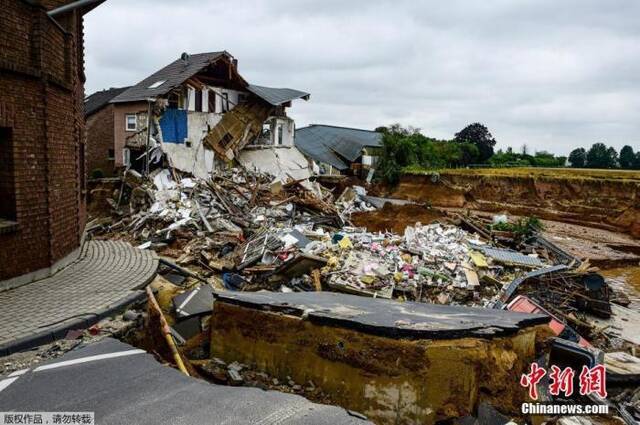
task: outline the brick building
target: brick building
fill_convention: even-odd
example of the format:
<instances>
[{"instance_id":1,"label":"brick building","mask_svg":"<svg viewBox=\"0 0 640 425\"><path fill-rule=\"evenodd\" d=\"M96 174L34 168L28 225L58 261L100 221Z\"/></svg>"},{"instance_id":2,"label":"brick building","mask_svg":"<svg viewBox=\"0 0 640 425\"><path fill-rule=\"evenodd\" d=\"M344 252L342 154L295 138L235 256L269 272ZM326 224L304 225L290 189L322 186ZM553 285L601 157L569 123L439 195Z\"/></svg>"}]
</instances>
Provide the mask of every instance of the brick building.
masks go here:
<instances>
[{"instance_id":1,"label":"brick building","mask_svg":"<svg viewBox=\"0 0 640 425\"><path fill-rule=\"evenodd\" d=\"M115 157L116 153L114 146L115 124L115 116L114 109L117 106L109 102L115 97L130 87L124 87L122 88L112 88L96 92L85 99L85 113L87 133L86 149L87 169L90 177L100 177L100 175L110 177L114 175L116 159ZM118 163L122 164L122 158ZM120 156L123 153L117 152Z\"/></svg>"},{"instance_id":2,"label":"brick building","mask_svg":"<svg viewBox=\"0 0 640 425\"><path fill-rule=\"evenodd\" d=\"M84 70L83 15L105 0L81 0L73 2L61 0L0 0L0 283L0 288L22 283L47 275L73 257L80 244L86 220L85 138L83 104L85 75Z\"/></svg>"}]
</instances>

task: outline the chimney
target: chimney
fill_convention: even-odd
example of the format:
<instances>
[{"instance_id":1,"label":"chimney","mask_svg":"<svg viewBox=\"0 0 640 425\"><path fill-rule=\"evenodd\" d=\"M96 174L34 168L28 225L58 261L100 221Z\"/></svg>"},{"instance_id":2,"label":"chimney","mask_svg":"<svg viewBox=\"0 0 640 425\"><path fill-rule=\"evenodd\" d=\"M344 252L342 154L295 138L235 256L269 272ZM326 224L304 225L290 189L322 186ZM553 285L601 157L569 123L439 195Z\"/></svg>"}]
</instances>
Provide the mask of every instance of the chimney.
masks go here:
<instances>
[{"instance_id":1,"label":"chimney","mask_svg":"<svg viewBox=\"0 0 640 425\"><path fill-rule=\"evenodd\" d=\"M234 67L236 70L237 72L238 68L238 59L234 58L233 58L232 62Z\"/></svg>"}]
</instances>

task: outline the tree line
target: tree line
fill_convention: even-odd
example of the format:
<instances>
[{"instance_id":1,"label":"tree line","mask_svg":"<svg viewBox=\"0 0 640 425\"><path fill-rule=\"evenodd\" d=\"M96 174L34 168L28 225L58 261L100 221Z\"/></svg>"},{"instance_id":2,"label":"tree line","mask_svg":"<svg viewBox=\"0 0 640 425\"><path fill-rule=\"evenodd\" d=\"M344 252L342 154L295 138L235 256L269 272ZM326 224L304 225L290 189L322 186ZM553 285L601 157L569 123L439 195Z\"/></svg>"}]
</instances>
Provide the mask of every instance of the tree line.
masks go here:
<instances>
[{"instance_id":1,"label":"tree line","mask_svg":"<svg viewBox=\"0 0 640 425\"><path fill-rule=\"evenodd\" d=\"M572 151L569 156L568 161L572 168L589 168L612 169L619 168L633 170L640 170L640 150L636 153L631 146L625 145L618 153L614 147L608 147L603 143L594 143L588 151L583 148L577 148Z\"/></svg>"},{"instance_id":2,"label":"tree line","mask_svg":"<svg viewBox=\"0 0 640 425\"><path fill-rule=\"evenodd\" d=\"M377 168L380 176L388 182L395 183L403 170L414 168L449 168L464 167L474 164L483 164L494 167L510 166L559 167L566 167L568 162L573 168L613 168L640 169L640 151L635 153L630 146L623 147L619 155L613 147L608 147L602 143L596 143L588 151L583 148L574 149L569 156L558 156L545 151L538 151L530 154L526 145L518 153L511 148L494 152L496 141L486 126L480 123L473 123L461 130L450 140L440 140L423 135L418 128L404 127L398 124L374 129L383 134L382 150Z\"/></svg>"}]
</instances>

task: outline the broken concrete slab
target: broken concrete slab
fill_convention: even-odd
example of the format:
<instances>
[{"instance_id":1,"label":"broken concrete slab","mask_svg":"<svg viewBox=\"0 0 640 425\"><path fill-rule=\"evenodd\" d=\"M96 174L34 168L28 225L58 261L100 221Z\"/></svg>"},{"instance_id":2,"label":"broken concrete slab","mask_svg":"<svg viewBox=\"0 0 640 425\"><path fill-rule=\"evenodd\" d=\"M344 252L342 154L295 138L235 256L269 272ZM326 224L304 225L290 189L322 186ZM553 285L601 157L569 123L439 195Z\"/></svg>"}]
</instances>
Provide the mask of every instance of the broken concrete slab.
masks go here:
<instances>
[{"instance_id":1,"label":"broken concrete slab","mask_svg":"<svg viewBox=\"0 0 640 425\"><path fill-rule=\"evenodd\" d=\"M548 319L539 315L516 314L488 309L399 302L324 292L302 293L261 293L217 293L211 320L211 357L221 358L228 363L235 361L256 367L260 373L265 373L282 381L290 379L296 382L312 382L337 405L362 412L377 423L423 423L427 424L471 414L478 402L497 403L508 412L517 413L526 393L517 379L535 358L535 341L549 330L545 325Z\"/></svg>"},{"instance_id":2,"label":"broken concrete slab","mask_svg":"<svg viewBox=\"0 0 640 425\"><path fill-rule=\"evenodd\" d=\"M605 353L604 358L604 363L607 369L607 382L614 385L620 383L618 384L640 383L640 359L625 352L615 352L611 353Z\"/></svg>"},{"instance_id":3,"label":"broken concrete slab","mask_svg":"<svg viewBox=\"0 0 640 425\"><path fill-rule=\"evenodd\" d=\"M210 314L212 310L213 300L213 290L210 285L202 285L197 288L178 295L173 298L173 302L176 314L179 319L188 318L194 316L198 316Z\"/></svg>"},{"instance_id":4,"label":"broken concrete slab","mask_svg":"<svg viewBox=\"0 0 640 425\"><path fill-rule=\"evenodd\" d=\"M237 158L239 163L249 170L254 170L274 176L276 180L285 183L290 179L297 180L308 180L311 176L311 172L308 161L296 147L292 146L260 146L259 149L246 149L240 152ZM315 190L310 182L306 181L302 183L310 190Z\"/></svg>"},{"instance_id":5,"label":"broken concrete slab","mask_svg":"<svg viewBox=\"0 0 640 425\"><path fill-rule=\"evenodd\" d=\"M480 308L409 302L401 302L327 292L319 293L286 293L261 292L257 293L215 293L216 302L232 304L259 310L281 312L306 319L316 324L342 327L381 336L396 338L418 338L440 339L473 337L481 337L486 338L516 333L523 328L549 322L549 318L541 314L526 314Z\"/></svg>"}]
</instances>

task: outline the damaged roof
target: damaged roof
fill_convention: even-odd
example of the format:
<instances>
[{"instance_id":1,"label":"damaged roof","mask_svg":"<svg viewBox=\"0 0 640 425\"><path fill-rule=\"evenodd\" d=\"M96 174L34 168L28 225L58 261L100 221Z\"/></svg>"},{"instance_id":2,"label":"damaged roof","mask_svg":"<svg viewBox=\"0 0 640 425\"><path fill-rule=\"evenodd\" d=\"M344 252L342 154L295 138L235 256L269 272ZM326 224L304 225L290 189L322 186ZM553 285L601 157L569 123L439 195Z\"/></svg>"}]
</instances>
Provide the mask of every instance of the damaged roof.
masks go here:
<instances>
[{"instance_id":1,"label":"damaged roof","mask_svg":"<svg viewBox=\"0 0 640 425\"><path fill-rule=\"evenodd\" d=\"M301 99L308 100L311 94L294 89L284 88L274 88L249 84L247 88L248 90L269 103L274 106L278 106L296 99Z\"/></svg>"},{"instance_id":2,"label":"damaged roof","mask_svg":"<svg viewBox=\"0 0 640 425\"><path fill-rule=\"evenodd\" d=\"M190 55L186 61L180 58L156 72L130 88L113 99L111 103L117 103L137 101L143 101L147 99L165 94L199 72L204 68L216 60L224 55L229 55L226 51L203 53Z\"/></svg>"},{"instance_id":3,"label":"damaged roof","mask_svg":"<svg viewBox=\"0 0 640 425\"><path fill-rule=\"evenodd\" d=\"M368 147L378 147L382 146L382 134L374 131L359 129L326 125L313 125L296 130L294 142L296 146L306 155L316 161L328 164L339 170L345 170L349 168L348 162L352 162L360 156L363 148Z\"/></svg>"},{"instance_id":4,"label":"damaged roof","mask_svg":"<svg viewBox=\"0 0 640 425\"><path fill-rule=\"evenodd\" d=\"M149 98L165 95L174 88L179 86L209 65L223 56L232 57L228 52L223 51L189 55L186 60L180 58L128 89L111 100L112 103L143 101ZM247 90L274 106L278 106L299 98L306 100L310 97L310 93L288 88L276 88L247 84Z\"/></svg>"},{"instance_id":5,"label":"damaged roof","mask_svg":"<svg viewBox=\"0 0 640 425\"><path fill-rule=\"evenodd\" d=\"M122 93L126 90L130 88L130 86L119 88L112 88L96 92L92 94L85 98L84 102L85 110L85 116L88 116L96 112L106 105L114 98Z\"/></svg>"}]
</instances>

